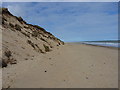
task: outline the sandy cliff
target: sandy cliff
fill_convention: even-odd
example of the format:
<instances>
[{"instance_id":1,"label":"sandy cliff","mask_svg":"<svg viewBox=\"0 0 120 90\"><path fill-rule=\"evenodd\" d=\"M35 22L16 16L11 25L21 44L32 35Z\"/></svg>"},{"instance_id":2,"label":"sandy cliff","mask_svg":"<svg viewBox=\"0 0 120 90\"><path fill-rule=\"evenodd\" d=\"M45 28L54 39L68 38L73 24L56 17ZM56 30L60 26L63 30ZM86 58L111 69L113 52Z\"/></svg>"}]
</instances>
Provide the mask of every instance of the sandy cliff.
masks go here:
<instances>
[{"instance_id":1,"label":"sandy cliff","mask_svg":"<svg viewBox=\"0 0 120 90\"><path fill-rule=\"evenodd\" d=\"M9 12L7 8L2 8L2 27L0 24L0 30L2 30L2 46L3 56L2 54L3 67L6 67L8 63L13 64L15 64L20 61L25 60L29 60L28 56L29 57L34 57L34 53L37 52L39 56L39 54L44 54L51 51L55 48L59 47L59 46L64 44L64 42L63 42L50 33L45 30L45 29L41 27L36 25L32 25L25 22L21 17L17 17L13 15Z\"/></svg>"}]
</instances>

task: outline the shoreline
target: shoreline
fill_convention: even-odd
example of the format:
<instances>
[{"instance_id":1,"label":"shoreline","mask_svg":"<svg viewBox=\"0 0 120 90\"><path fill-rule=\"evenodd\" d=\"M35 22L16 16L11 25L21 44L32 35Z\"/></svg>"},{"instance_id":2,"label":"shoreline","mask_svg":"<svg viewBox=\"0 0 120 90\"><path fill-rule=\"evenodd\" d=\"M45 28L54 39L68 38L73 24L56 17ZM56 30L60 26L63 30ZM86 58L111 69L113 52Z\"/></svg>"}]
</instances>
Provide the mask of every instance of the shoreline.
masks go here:
<instances>
[{"instance_id":1,"label":"shoreline","mask_svg":"<svg viewBox=\"0 0 120 90\"><path fill-rule=\"evenodd\" d=\"M120 47L118 47L106 46L99 45L87 44L82 43L82 44L87 45L99 47L101 47L113 49L120 49Z\"/></svg>"},{"instance_id":2,"label":"shoreline","mask_svg":"<svg viewBox=\"0 0 120 90\"><path fill-rule=\"evenodd\" d=\"M115 49L119 50L120 48L120 47L116 47L108 46L96 45L92 44L80 43L76 43L72 42L74 43L67 43L70 44L81 44L91 46L100 47L112 49Z\"/></svg>"}]
</instances>

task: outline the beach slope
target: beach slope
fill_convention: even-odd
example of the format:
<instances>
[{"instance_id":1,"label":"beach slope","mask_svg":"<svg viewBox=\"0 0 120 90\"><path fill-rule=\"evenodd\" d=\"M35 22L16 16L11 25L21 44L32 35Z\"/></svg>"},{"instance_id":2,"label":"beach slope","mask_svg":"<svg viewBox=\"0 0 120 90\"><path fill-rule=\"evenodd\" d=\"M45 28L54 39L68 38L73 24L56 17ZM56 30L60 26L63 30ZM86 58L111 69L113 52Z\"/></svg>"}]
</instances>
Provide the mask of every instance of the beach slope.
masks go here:
<instances>
[{"instance_id":1,"label":"beach slope","mask_svg":"<svg viewBox=\"0 0 120 90\"><path fill-rule=\"evenodd\" d=\"M51 52L45 53L47 54L34 55L34 58L31 60L22 61L15 65L9 66L7 68L3 68L4 81L3 82L3 87L16 88L117 88L118 86L118 50L113 48L100 47L88 45L80 44L69 44L71 43L58 47L60 48L56 48Z\"/></svg>"}]
</instances>

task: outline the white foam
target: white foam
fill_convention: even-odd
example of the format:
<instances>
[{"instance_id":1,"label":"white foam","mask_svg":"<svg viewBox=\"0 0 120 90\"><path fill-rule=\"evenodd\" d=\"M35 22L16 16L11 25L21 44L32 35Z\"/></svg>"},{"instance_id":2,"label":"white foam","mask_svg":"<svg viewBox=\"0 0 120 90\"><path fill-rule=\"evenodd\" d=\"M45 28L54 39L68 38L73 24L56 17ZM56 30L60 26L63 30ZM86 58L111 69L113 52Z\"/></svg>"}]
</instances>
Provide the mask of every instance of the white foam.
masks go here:
<instances>
[{"instance_id":1,"label":"white foam","mask_svg":"<svg viewBox=\"0 0 120 90\"><path fill-rule=\"evenodd\" d=\"M120 47L120 43L116 43L106 42L83 42L86 44L98 45L103 46L107 46L116 47Z\"/></svg>"}]
</instances>

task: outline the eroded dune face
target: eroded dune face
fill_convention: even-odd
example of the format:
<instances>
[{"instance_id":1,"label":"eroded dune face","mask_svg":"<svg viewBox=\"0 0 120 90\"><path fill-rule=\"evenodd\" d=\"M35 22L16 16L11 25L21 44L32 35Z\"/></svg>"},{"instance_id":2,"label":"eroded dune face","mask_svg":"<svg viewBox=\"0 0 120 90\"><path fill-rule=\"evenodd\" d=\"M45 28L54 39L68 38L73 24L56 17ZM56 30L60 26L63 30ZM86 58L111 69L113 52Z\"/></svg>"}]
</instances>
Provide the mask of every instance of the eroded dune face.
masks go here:
<instances>
[{"instance_id":1,"label":"eroded dune face","mask_svg":"<svg viewBox=\"0 0 120 90\"><path fill-rule=\"evenodd\" d=\"M25 57L34 57L34 54L45 54L47 52L51 51L55 48L61 46L59 45L64 45L64 42L63 42L44 29L36 25L32 25L27 23L20 17L13 16L8 10L7 8L2 8L2 16L1 14L2 20L2 27L0 24L0 32L2 35L2 41L1 39L2 47L2 63L3 67L6 67L8 63L12 64L16 64L18 62L22 60L29 60L29 59Z\"/></svg>"}]
</instances>

